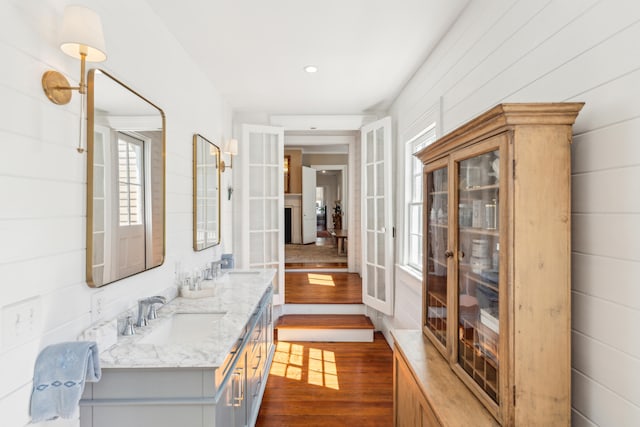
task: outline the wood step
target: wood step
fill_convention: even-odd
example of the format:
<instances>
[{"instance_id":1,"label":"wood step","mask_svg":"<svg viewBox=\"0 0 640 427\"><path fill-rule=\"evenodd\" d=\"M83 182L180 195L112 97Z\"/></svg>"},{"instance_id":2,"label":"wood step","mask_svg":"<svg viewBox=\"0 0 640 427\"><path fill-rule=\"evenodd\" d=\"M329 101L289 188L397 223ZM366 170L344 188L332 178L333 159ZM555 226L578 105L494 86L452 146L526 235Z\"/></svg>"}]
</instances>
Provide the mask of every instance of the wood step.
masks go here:
<instances>
[{"instance_id":1,"label":"wood step","mask_svg":"<svg viewBox=\"0 0 640 427\"><path fill-rule=\"evenodd\" d=\"M278 306L274 313L276 313L276 317L287 315L364 315L367 311L367 307L363 304L285 304Z\"/></svg>"},{"instance_id":2,"label":"wood step","mask_svg":"<svg viewBox=\"0 0 640 427\"><path fill-rule=\"evenodd\" d=\"M283 341L308 341L331 342L373 342L374 325L368 317L363 315L285 315L280 317L276 325L278 340Z\"/></svg>"},{"instance_id":3,"label":"wood step","mask_svg":"<svg viewBox=\"0 0 640 427\"><path fill-rule=\"evenodd\" d=\"M308 315L284 315L280 317L276 325L276 329L299 329L301 328L312 329L375 329L372 323L368 316L362 315Z\"/></svg>"}]
</instances>

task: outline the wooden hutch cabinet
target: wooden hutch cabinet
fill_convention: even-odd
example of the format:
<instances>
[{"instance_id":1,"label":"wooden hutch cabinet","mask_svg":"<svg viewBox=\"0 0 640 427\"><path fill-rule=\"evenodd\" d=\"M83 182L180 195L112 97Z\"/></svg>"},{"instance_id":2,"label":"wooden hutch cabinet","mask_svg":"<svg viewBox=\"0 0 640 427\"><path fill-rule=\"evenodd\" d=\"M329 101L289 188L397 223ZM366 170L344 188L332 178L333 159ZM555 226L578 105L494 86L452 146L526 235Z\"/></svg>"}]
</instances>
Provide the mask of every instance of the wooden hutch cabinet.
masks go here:
<instances>
[{"instance_id":1,"label":"wooden hutch cabinet","mask_svg":"<svg viewBox=\"0 0 640 427\"><path fill-rule=\"evenodd\" d=\"M571 409L571 328L570 291L571 257L571 154L572 126L583 103L500 104L415 154L424 164L423 193L424 197L423 296L423 332L452 370L501 426L524 425L569 426ZM442 419L438 408L433 405L434 418Z\"/></svg>"}]
</instances>

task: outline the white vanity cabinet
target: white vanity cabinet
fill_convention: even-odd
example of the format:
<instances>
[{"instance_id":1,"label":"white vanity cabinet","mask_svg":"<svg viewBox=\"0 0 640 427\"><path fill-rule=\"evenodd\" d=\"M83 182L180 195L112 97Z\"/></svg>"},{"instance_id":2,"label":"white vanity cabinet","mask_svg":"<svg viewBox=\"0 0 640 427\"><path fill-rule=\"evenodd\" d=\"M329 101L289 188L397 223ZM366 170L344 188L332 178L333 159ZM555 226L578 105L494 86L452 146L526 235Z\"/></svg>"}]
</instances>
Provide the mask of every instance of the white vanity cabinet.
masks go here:
<instances>
[{"instance_id":1,"label":"white vanity cabinet","mask_svg":"<svg viewBox=\"0 0 640 427\"><path fill-rule=\"evenodd\" d=\"M80 427L87 427L188 427L240 427L253 426L256 421L274 352L272 307L273 287L269 285L243 328L231 350L218 366L112 367L103 368L101 381L87 384L80 404ZM186 347L183 350L188 358L190 348Z\"/></svg>"},{"instance_id":2,"label":"white vanity cabinet","mask_svg":"<svg viewBox=\"0 0 640 427\"><path fill-rule=\"evenodd\" d=\"M242 427L255 425L266 383L274 351L273 332L272 298L269 296L254 314L250 323L254 323L234 366L231 367L230 377L222 387L221 396L216 408L216 426Z\"/></svg>"}]
</instances>

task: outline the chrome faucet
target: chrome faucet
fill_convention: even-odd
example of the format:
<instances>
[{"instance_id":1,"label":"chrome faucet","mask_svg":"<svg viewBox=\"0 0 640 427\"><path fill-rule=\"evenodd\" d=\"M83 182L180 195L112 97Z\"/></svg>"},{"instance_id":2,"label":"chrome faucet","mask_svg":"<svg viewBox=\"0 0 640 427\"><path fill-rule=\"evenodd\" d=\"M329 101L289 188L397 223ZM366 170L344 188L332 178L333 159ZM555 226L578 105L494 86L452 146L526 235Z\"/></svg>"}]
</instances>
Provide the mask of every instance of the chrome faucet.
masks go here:
<instances>
[{"instance_id":1,"label":"chrome faucet","mask_svg":"<svg viewBox=\"0 0 640 427\"><path fill-rule=\"evenodd\" d=\"M138 300L138 316L136 324L137 327L148 326L148 320L152 320L157 318L157 314L155 304L166 304L166 298L162 296L154 296Z\"/></svg>"}]
</instances>

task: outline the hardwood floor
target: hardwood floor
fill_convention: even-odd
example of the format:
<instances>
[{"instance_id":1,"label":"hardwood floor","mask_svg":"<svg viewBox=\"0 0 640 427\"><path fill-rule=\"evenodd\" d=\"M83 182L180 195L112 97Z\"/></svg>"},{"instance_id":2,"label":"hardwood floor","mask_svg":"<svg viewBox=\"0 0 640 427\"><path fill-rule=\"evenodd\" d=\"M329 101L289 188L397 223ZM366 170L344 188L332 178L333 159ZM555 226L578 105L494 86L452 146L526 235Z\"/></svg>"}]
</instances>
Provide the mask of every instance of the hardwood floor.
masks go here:
<instances>
[{"instance_id":1,"label":"hardwood floor","mask_svg":"<svg viewBox=\"0 0 640 427\"><path fill-rule=\"evenodd\" d=\"M276 352L256 425L258 427L384 427L391 426L393 421L393 353L381 333L376 333L373 343L278 342Z\"/></svg>"},{"instance_id":2,"label":"hardwood floor","mask_svg":"<svg viewBox=\"0 0 640 427\"><path fill-rule=\"evenodd\" d=\"M356 273L328 272L285 272L285 304L362 304L362 281L360 276Z\"/></svg>"}]
</instances>

